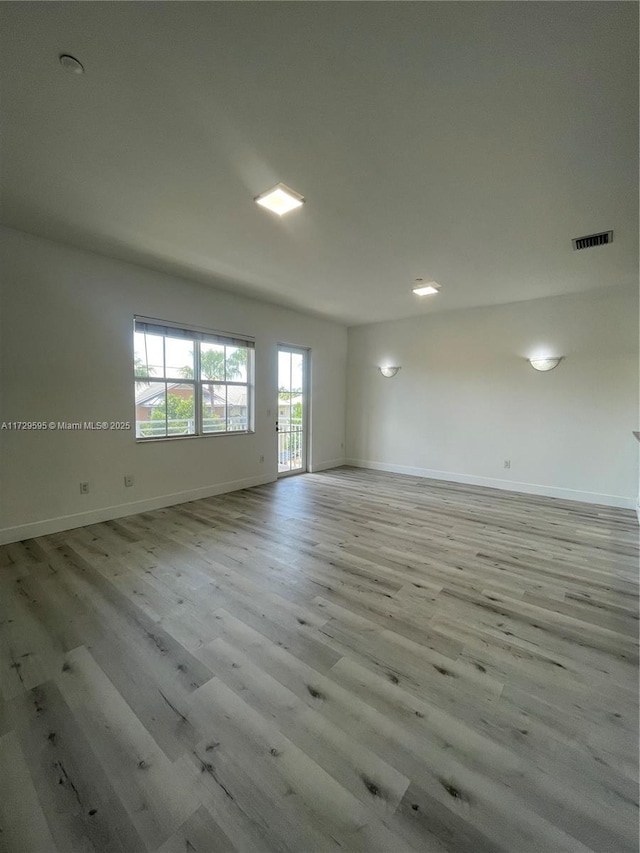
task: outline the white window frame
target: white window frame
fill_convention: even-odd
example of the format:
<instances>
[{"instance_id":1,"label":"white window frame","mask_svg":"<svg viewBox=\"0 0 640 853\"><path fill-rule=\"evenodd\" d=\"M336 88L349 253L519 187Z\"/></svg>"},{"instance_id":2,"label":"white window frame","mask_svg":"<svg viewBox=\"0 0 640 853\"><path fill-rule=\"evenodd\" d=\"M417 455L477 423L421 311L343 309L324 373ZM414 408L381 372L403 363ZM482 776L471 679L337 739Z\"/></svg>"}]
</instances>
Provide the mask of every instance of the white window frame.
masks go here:
<instances>
[{"instance_id":1,"label":"white window frame","mask_svg":"<svg viewBox=\"0 0 640 853\"><path fill-rule=\"evenodd\" d=\"M136 374L136 367L134 361L134 404L135 440L142 443L153 441L182 440L192 438L203 438L234 435L239 436L255 433L254 419L255 375L255 342L252 337L221 332L190 325L181 324L135 315L133 324L134 340L136 332L145 332L163 337L163 363L166 372L166 337L182 338L192 344L194 357L193 378L165 376L155 379L146 377L150 385L164 386L166 399L169 385L176 384L194 386L194 432L178 435L138 435L135 386L145 379ZM203 431L203 386L213 384L227 387L241 387L247 389L247 430L229 429L228 398L225 408L225 430ZM210 343L247 349L246 382L231 380L210 380L201 378L201 343Z\"/></svg>"}]
</instances>

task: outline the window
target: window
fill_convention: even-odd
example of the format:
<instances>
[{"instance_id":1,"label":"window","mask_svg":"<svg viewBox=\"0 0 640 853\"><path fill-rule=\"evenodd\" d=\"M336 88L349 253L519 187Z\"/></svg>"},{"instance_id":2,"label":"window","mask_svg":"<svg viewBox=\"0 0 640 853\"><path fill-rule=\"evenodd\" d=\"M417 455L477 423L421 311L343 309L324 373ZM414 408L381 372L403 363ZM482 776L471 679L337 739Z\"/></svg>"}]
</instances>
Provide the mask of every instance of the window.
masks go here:
<instances>
[{"instance_id":1,"label":"window","mask_svg":"<svg viewBox=\"0 0 640 853\"><path fill-rule=\"evenodd\" d=\"M185 328L161 321L135 317L134 325L134 365L136 437L140 440L250 432L253 427L252 411L254 354L254 340L191 328Z\"/></svg>"}]
</instances>

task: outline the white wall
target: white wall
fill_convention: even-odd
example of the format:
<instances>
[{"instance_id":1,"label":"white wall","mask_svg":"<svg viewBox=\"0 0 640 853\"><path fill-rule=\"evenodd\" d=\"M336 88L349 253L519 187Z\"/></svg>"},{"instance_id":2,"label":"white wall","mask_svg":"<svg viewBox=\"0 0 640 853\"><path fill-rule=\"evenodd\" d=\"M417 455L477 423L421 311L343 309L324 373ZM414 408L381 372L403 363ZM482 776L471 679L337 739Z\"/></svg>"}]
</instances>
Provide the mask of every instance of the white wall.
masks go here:
<instances>
[{"instance_id":1,"label":"white wall","mask_svg":"<svg viewBox=\"0 0 640 853\"><path fill-rule=\"evenodd\" d=\"M393 322L354 327L349 330L347 429L347 455L351 464L633 508L638 494L638 448L631 431L638 428L638 292L609 287L605 292L542 299L487 308L447 312ZM566 356L557 368L547 374L534 371L524 359L545 352ZM383 379L376 367L387 363L403 366L395 379ZM504 470L504 459L511 459L511 470Z\"/></svg>"},{"instance_id":2,"label":"white wall","mask_svg":"<svg viewBox=\"0 0 640 853\"><path fill-rule=\"evenodd\" d=\"M277 342L312 348L311 469L316 470L343 462L347 330L342 326L75 249L9 229L0 229L0 267L3 285L0 390L0 421L133 421L132 324L134 313L256 337L256 433L248 436L221 436L142 444L135 442L133 432L0 432L0 541L7 542L275 479L277 470L275 421L277 394ZM124 474L134 474L135 486L124 489ZM80 495L79 482L90 482L90 494Z\"/></svg>"},{"instance_id":3,"label":"white wall","mask_svg":"<svg viewBox=\"0 0 640 853\"><path fill-rule=\"evenodd\" d=\"M640 436L636 436L639 443L637 450L638 472L638 488L636 504L636 514L640 523ZM639 358L638 370L639 382L639 391L638 396L639 406L636 432L640 432L640 349L638 354ZM639 326L640 328L640 314L638 315ZM640 310L640 297L638 301Z\"/></svg>"}]
</instances>

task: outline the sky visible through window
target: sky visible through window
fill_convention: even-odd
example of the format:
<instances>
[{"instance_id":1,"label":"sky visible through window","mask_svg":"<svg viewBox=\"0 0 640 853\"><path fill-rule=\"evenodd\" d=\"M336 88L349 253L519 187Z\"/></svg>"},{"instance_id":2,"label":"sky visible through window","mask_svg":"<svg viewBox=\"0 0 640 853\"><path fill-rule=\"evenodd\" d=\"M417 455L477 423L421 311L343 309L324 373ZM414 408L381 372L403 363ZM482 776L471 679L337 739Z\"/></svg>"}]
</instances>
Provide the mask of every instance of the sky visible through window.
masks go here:
<instances>
[{"instance_id":1,"label":"sky visible through window","mask_svg":"<svg viewBox=\"0 0 640 853\"><path fill-rule=\"evenodd\" d=\"M303 385L303 358L301 354L285 352L279 352L278 357L278 387L287 391L302 393Z\"/></svg>"}]
</instances>

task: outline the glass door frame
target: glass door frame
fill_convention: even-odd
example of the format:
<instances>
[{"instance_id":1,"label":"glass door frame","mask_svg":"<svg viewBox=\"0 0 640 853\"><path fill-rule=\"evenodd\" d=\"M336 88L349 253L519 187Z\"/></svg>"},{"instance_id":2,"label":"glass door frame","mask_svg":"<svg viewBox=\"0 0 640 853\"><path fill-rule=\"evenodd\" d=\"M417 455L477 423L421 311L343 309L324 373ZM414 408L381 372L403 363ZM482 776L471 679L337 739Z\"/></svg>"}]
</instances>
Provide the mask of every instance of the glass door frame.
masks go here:
<instances>
[{"instance_id":1,"label":"glass door frame","mask_svg":"<svg viewBox=\"0 0 640 853\"><path fill-rule=\"evenodd\" d=\"M310 408L310 360L311 352L309 348L279 342L277 346L278 362L277 366L278 372L277 392L279 397L280 392L279 371L279 356L281 352L302 355L302 427L301 431L302 437L302 444L301 467L283 471L278 470L278 478L291 476L308 472L309 468L310 444L309 426L310 420L309 414ZM279 398L276 407L277 416L276 420L278 469L280 464L279 436L281 432L278 427L279 415Z\"/></svg>"}]
</instances>

